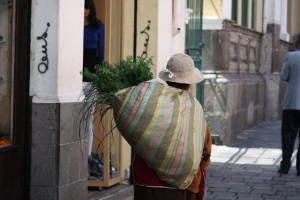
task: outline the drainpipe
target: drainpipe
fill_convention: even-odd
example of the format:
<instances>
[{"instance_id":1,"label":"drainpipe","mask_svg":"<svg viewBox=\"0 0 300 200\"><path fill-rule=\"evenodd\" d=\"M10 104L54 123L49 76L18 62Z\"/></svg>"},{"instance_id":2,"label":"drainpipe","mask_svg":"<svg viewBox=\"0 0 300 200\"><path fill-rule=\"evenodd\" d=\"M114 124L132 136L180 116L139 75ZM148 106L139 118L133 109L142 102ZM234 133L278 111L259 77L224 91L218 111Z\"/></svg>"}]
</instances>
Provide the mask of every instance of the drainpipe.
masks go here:
<instances>
[{"instance_id":1,"label":"drainpipe","mask_svg":"<svg viewBox=\"0 0 300 200\"><path fill-rule=\"evenodd\" d=\"M205 81L201 81L203 82L197 84L197 89L196 96L199 101L203 106L204 108L204 85ZM200 1L200 17L201 15L200 20L201 18L200 23L200 27L204 27L203 26L203 1L204 0ZM201 42L200 46L201 50L201 52L203 47L204 47L203 41L201 38ZM201 64L199 68L200 72L202 69L202 51L201 53ZM201 28L201 37L203 37L203 29Z\"/></svg>"},{"instance_id":2,"label":"drainpipe","mask_svg":"<svg viewBox=\"0 0 300 200\"><path fill-rule=\"evenodd\" d=\"M137 57L136 53L137 49L137 18L138 4L138 0L134 0L134 30L133 47L133 56L134 62L136 61L136 57ZM133 178L132 166L130 166L129 183L132 184L133 184L134 181ZM134 155L134 153L131 147L131 163L132 163Z\"/></svg>"},{"instance_id":3,"label":"drainpipe","mask_svg":"<svg viewBox=\"0 0 300 200\"><path fill-rule=\"evenodd\" d=\"M136 59L137 43L137 16L138 4L138 0L135 0L134 3L134 38L133 43L134 41L133 46L133 58L135 62Z\"/></svg>"}]
</instances>

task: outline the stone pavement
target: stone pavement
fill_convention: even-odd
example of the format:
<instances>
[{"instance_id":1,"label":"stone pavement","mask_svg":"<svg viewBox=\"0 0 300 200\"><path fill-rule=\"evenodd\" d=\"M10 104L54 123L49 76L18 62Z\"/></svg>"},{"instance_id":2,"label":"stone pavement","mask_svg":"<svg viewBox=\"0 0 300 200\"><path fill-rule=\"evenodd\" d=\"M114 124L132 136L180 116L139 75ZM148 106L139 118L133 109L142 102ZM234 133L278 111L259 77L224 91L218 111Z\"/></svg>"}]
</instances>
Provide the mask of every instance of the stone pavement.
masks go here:
<instances>
[{"instance_id":1,"label":"stone pavement","mask_svg":"<svg viewBox=\"0 0 300 200\"><path fill-rule=\"evenodd\" d=\"M88 200L133 200L133 187L132 185L124 184L119 184L108 188L104 188L103 191L99 191L99 189L97 188L89 188L88 193Z\"/></svg>"},{"instance_id":2,"label":"stone pavement","mask_svg":"<svg viewBox=\"0 0 300 200\"><path fill-rule=\"evenodd\" d=\"M300 176L296 176L295 164L296 150L293 155L293 165L288 175L281 175L277 173L281 157L281 138L280 133L281 125L280 121L274 121L270 122L264 122L255 127L247 130L240 134L235 142L229 146L213 145L212 154L212 162L207 172L207 185L206 200L300 200ZM133 189L131 185L124 185L120 184L100 192L94 191L89 191L89 200L133 200Z\"/></svg>"},{"instance_id":3,"label":"stone pavement","mask_svg":"<svg viewBox=\"0 0 300 200\"><path fill-rule=\"evenodd\" d=\"M238 137L236 142L229 146L213 146L212 157L212 163L209 168L207 175L207 191L206 200L230 200L234 199L243 200L300 200L300 177L296 176L295 163L296 150L293 155L293 165L288 175L281 175L277 173L281 159L281 133L280 135L281 124L278 120L274 122L266 122L245 131Z\"/></svg>"}]
</instances>

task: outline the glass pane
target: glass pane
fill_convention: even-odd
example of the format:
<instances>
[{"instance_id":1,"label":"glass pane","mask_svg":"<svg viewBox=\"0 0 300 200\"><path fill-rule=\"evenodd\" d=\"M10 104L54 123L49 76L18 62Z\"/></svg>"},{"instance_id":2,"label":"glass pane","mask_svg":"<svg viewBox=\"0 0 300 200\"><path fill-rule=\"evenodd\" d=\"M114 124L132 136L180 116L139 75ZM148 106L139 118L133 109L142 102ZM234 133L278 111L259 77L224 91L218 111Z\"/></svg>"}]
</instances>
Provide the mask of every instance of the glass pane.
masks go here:
<instances>
[{"instance_id":1,"label":"glass pane","mask_svg":"<svg viewBox=\"0 0 300 200\"><path fill-rule=\"evenodd\" d=\"M237 24L238 18L237 14L238 12L238 1L236 0L232 0L232 20L236 22Z\"/></svg>"},{"instance_id":2,"label":"glass pane","mask_svg":"<svg viewBox=\"0 0 300 200\"><path fill-rule=\"evenodd\" d=\"M114 134L110 134L110 143L111 141L110 148L110 179L113 179L120 176L120 133L116 132Z\"/></svg>"},{"instance_id":3,"label":"glass pane","mask_svg":"<svg viewBox=\"0 0 300 200\"><path fill-rule=\"evenodd\" d=\"M13 10L14 8L12 0L0 0L0 148L12 144L12 112L13 98L12 94L13 80L13 47L12 49L13 43Z\"/></svg>"},{"instance_id":4,"label":"glass pane","mask_svg":"<svg viewBox=\"0 0 300 200\"><path fill-rule=\"evenodd\" d=\"M111 180L120 178L120 134L115 128L112 132L112 128L115 127L112 110L108 111L105 115L100 117L99 108L96 107L96 111L94 114L94 132L92 152L89 156L89 179L92 180L102 181L103 185L107 186L111 185Z\"/></svg>"},{"instance_id":5,"label":"glass pane","mask_svg":"<svg viewBox=\"0 0 300 200\"><path fill-rule=\"evenodd\" d=\"M248 21L248 0L243 0L242 5L242 25L246 27L247 27L248 23L247 25Z\"/></svg>"}]
</instances>

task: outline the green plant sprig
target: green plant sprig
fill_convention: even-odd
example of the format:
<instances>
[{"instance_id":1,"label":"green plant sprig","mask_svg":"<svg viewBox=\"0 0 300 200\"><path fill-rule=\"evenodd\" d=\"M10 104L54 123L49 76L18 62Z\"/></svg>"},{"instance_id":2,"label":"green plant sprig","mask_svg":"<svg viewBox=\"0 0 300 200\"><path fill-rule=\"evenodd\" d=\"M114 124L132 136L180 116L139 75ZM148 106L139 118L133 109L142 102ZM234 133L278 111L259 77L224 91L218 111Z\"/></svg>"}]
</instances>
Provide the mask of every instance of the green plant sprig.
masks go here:
<instances>
[{"instance_id":1,"label":"green plant sprig","mask_svg":"<svg viewBox=\"0 0 300 200\"><path fill-rule=\"evenodd\" d=\"M122 89L130 87L137 85L142 82L149 80L153 78L153 74L151 71L151 67L153 63L151 58L145 59L141 57L137 57L135 62L132 56L128 56L126 59L122 59L118 62L114 64L111 64L106 61L101 65L95 65L96 73L91 73L88 69L84 69L83 76L91 82L91 87L89 90L88 94L92 94L85 97L84 102L93 102L95 101L99 104L105 104L111 107L115 93Z\"/></svg>"},{"instance_id":2,"label":"green plant sprig","mask_svg":"<svg viewBox=\"0 0 300 200\"><path fill-rule=\"evenodd\" d=\"M83 101L82 117L80 121L81 125L83 123L87 126L88 120L90 115L95 113L101 120L108 110L110 110L112 105L115 93L123 89L131 87L137 85L142 82L149 80L153 78L153 74L151 71L151 66L153 65L152 58L147 58L137 57L136 61L132 56L129 56L125 59L121 59L118 63L112 64L106 61L103 64L95 66L96 72L92 74L86 67L83 71L83 75L86 79L90 81L90 85L86 88L84 88L85 92L85 97Z\"/></svg>"}]
</instances>

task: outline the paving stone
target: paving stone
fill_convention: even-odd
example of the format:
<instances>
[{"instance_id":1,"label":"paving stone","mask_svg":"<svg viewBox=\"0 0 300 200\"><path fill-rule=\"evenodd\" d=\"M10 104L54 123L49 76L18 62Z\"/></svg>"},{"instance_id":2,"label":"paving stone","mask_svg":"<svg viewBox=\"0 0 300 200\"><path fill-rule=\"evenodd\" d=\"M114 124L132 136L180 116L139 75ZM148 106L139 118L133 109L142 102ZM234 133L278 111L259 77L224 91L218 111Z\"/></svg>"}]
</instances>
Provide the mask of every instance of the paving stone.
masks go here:
<instances>
[{"instance_id":1,"label":"paving stone","mask_svg":"<svg viewBox=\"0 0 300 200\"><path fill-rule=\"evenodd\" d=\"M299 200L300 199L300 195L296 195L298 196L287 196L285 200Z\"/></svg>"},{"instance_id":2,"label":"paving stone","mask_svg":"<svg viewBox=\"0 0 300 200\"><path fill-rule=\"evenodd\" d=\"M225 192L215 192L215 197L216 195L215 199L222 200L230 200L237 199L237 197L235 193Z\"/></svg>"},{"instance_id":3,"label":"paving stone","mask_svg":"<svg viewBox=\"0 0 300 200\"><path fill-rule=\"evenodd\" d=\"M210 192L226 192L230 189L227 187L211 187L207 190Z\"/></svg>"},{"instance_id":4,"label":"paving stone","mask_svg":"<svg viewBox=\"0 0 300 200\"><path fill-rule=\"evenodd\" d=\"M251 189L249 188L243 188L233 187L229 189L228 192L239 193L247 193L247 194L251 192Z\"/></svg>"}]
</instances>

